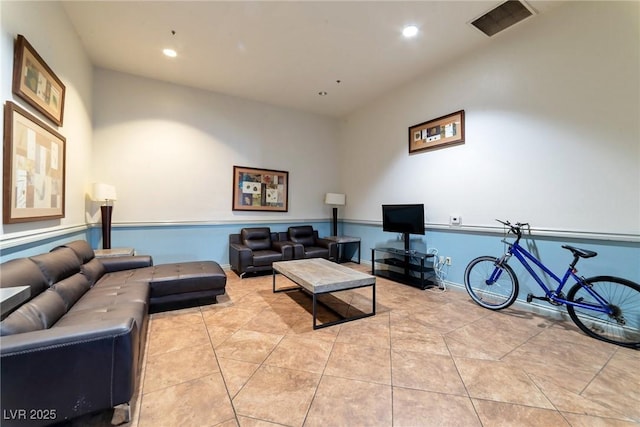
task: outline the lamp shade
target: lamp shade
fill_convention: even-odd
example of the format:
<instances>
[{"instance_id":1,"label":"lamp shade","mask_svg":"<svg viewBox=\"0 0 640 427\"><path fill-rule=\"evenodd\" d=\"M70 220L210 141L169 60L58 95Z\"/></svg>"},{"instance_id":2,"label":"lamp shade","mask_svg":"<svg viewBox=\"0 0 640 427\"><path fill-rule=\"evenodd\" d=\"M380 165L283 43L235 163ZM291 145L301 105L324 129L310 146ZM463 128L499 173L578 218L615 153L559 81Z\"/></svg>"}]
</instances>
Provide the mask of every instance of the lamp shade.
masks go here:
<instances>
[{"instance_id":1,"label":"lamp shade","mask_svg":"<svg viewBox=\"0 0 640 427\"><path fill-rule=\"evenodd\" d=\"M326 193L325 198L325 204L332 205L345 205L346 199L346 198L345 194L333 193Z\"/></svg>"},{"instance_id":2,"label":"lamp shade","mask_svg":"<svg viewBox=\"0 0 640 427\"><path fill-rule=\"evenodd\" d=\"M92 187L92 196L93 200L99 201L110 200L117 200L116 191L115 187L112 185L101 183L94 183Z\"/></svg>"}]
</instances>

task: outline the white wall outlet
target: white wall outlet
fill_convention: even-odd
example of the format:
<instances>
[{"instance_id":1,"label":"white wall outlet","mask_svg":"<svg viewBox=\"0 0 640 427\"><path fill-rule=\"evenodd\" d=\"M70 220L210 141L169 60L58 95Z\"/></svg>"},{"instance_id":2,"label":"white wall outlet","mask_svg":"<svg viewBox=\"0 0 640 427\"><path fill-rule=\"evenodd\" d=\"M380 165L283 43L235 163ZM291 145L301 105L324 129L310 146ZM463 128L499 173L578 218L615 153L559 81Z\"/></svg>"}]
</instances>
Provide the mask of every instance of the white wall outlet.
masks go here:
<instances>
[{"instance_id":1,"label":"white wall outlet","mask_svg":"<svg viewBox=\"0 0 640 427\"><path fill-rule=\"evenodd\" d=\"M449 266L452 265L452 258L450 257L446 257L445 260L445 264Z\"/></svg>"},{"instance_id":2,"label":"white wall outlet","mask_svg":"<svg viewBox=\"0 0 640 427\"><path fill-rule=\"evenodd\" d=\"M450 218L450 225L461 225L461 216L459 215L451 215Z\"/></svg>"}]
</instances>

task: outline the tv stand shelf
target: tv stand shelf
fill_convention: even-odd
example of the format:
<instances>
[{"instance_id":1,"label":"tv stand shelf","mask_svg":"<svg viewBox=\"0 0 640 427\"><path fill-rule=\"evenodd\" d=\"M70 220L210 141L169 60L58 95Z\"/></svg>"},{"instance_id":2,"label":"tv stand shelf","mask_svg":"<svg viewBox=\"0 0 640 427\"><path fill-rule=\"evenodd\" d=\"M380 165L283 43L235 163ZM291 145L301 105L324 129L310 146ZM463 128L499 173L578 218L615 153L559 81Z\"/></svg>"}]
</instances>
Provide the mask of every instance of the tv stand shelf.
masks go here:
<instances>
[{"instance_id":1,"label":"tv stand shelf","mask_svg":"<svg viewBox=\"0 0 640 427\"><path fill-rule=\"evenodd\" d=\"M433 260L434 254L427 254L411 250L407 250L392 248L372 248L372 274L376 276L387 278L394 281L423 289L428 287L437 286L435 271L433 267ZM376 268L376 264L387 266L387 268ZM378 258L375 257L377 252Z\"/></svg>"}]
</instances>

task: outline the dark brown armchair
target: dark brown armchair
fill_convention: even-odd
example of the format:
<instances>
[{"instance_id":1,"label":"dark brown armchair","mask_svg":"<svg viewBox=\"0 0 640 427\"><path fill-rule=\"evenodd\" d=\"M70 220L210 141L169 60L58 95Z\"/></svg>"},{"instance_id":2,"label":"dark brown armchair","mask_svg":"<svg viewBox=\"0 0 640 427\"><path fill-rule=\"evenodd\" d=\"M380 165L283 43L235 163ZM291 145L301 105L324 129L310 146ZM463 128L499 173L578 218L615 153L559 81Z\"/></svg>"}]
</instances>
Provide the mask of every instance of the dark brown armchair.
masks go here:
<instances>
[{"instance_id":1,"label":"dark brown armchair","mask_svg":"<svg viewBox=\"0 0 640 427\"><path fill-rule=\"evenodd\" d=\"M294 254L291 242L285 242L278 241L277 233L271 233L270 228L266 227L260 227L256 228L243 228L239 234L229 234L229 260L232 270L242 278L247 273L272 270L272 262L288 260L293 259Z\"/></svg>"},{"instance_id":2,"label":"dark brown armchair","mask_svg":"<svg viewBox=\"0 0 640 427\"><path fill-rule=\"evenodd\" d=\"M280 240L288 240L294 244L294 259L313 258L324 258L333 261L337 260L337 244L333 241L323 239L318 237L318 232L310 226L293 226L288 228L287 233L280 233Z\"/></svg>"}]
</instances>

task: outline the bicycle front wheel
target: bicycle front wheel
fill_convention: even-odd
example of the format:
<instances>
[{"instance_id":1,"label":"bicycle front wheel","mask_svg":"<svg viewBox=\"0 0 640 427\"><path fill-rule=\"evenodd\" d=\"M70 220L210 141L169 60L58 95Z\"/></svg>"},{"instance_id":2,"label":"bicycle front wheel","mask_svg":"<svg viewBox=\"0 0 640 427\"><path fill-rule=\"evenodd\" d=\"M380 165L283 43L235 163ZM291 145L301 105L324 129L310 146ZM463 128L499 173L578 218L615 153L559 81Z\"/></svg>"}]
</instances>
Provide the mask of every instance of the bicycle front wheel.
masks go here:
<instances>
[{"instance_id":1,"label":"bicycle front wheel","mask_svg":"<svg viewBox=\"0 0 640 427\"><path fill-rule=\"evenodd\" d=\"M493 310L498 310L503 309L513 304L518 295L519 286L517 278L512 269L506 264L498 265L499 261L498 258L489 256L482 256L471 261L466 268L464 276L465 287L469 295L476 303L485 308Z\"/></svg>"},{"instance_id":2,"label":"bicycle front wheel","mask_svg":"<svg viewBox=\"0 0 640 427\"><path fill-rule=\"evenodd\" d=\"M592 277L585 280L584 284L578 283L573 286L567 295L567 300L576 303L593 308L579 306L567 305L567 310L571 318L578 327L589 336L607 342L631 348L640 348L640 285L625 279L607 276ZM595 298L596 294L606 302L606 306L613 312L605 313L596 310L604 306Z\"/></svg>"}]
</instances>

